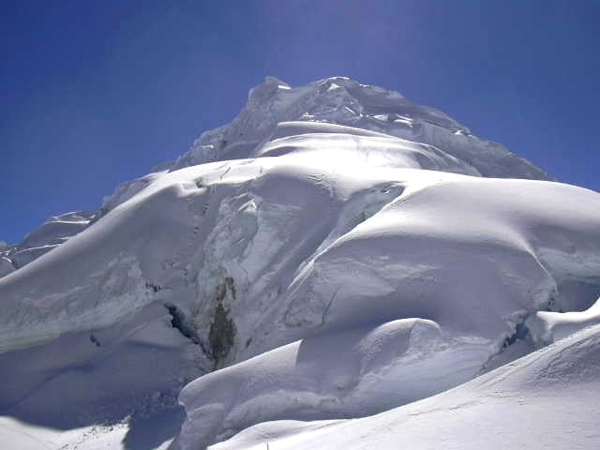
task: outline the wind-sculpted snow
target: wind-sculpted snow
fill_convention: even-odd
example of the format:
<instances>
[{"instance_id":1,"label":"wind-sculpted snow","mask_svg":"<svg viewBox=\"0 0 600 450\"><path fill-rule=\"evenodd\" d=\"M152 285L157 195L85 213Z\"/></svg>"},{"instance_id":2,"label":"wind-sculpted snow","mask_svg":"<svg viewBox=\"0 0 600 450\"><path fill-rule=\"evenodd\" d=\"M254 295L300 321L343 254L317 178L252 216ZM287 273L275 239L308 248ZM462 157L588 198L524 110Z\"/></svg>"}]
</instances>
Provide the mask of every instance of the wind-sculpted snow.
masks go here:
<instances>
[{"instance_id":1,"label":"wind-sculpted snow","mask_svg":"<svg viewBox=\"0 0 600 450\"><path fill-rule=\"evenodd\" d=\"M595 326L571 336L515 362L442 394L376 415L356 420L317 421L313 422L288 421L268 422L248 429L226 442L212 446L210 450L257 450L269 447L284 450L298 449L353 450L410 448L419 450L444 448L459 449L552 448L596 449L600 438L596 422L600 412L595 393L600 387L600 326Z\"/></svg>"},{"instance_id":2,"label":"wind-sculpted snow","mask_svg":"<svg viewBox=\"0 0 600 450\"><path fill-rule=\"evenodd\" d=\"M355 327L350 330L313 336L268 352L249 360L198 379L183 390L180 399L188 412L188 418L182 430L180 441L183 448L201 448L254 424L282 418L299 420L352 417L362 416L420 399L451 387L478 374L481 360L489 355L489 346L485 340L466 336L451 336L444 333L435 322L421 319L402 319L371 327Z\"/></svg>"},{"instance_id":3,"label":"wind-sculpted snow","mask_svg":"<svg viewBox=\"0 0 600 450\"><path fill-rule=\"evenodd\" d=\"M181 440L184 448L196 448L256 422L276 419L321 418L356 416L384 409L431 395L468 380L485 370L486 365L517 339L518 330L530 315L544 309L568 309L571 305L592 304L598 296L600 265L600 203L596 193L569 186L537 181L486 179L411 170L385 171L403 185L405 190L374 215L352 228L310 257L295 273L288 287L267 311L267 315L254 322L253 343L263 349L275 345L279 336L309 336L313 333L329 333L320 338L306 338L300 343L279 349L194 382L184 390L181 399L189 413ZM376 355L381 349L380 364L373 372L357 370L361 365L361 355L354 355L356 337L335 338L337 330L353 330L417 318L424 321L422 337L410 337L406 358L385 353L386 349L372 348ZM314 371L304 371L297 355L301 346L323 348L326 342L340 342L336 348L312 355ZM581 297L571 297L562 290L563 283L574 280L597 288ZM337 387L335 371L327 371L330 362L348 377ZM530 350L536 341L525 331L520 340L527 338ZM597 314L584 324L598 322ZM399 338L397 351L404 355ZM321 339L321 344L313 344L313 339ZM255 382L256 377L264 380L264 384ZM381 389L363 386L377 384Z\"/></svg>"},{"instance_id":4,"label":"wind-sculpted snow","mask_svg":"<svg viewBox=\"0 0 600 450\"><path fill-rule=\"evenodd\" d=\"M174 169L210 161L248 157L275 133L282 122L301 121L307 124L322 123L342 125L373 131L433 146L443 153L459 160L466 169L488 177L547 179L546 174L526 161L512 154L499 144L476 138L467 128L436 109L415 104L398 93L378 87L361 84L348 78L338 77L318 81L302 87L292 88L282 81L269 77L264 83L251 91L247 105L237 118L229 125L204 133L187 154L177 160Z\"/></svg>"},{"instance_id":5,"label":"wind-sculpted snow","mask_svg":"<svg viewBox=\"0 0 600 450\"><path fill-rule=\"evenodd\" d=\"M423 165L434 170L448 171L487 177L538 179L549 179L545 173L525 160L511 153L499 144L481 139L472 134L469 129L436 109L415 104L397 92L370 85L365 85L344 77L336 77L318 81L301 87L293 88L282 81L268 76L264 83L251 90L246 106L231 124L206 132L197 140L189 151L174 162L160 167L173 170L209 162L261 156L266 150L264 146L273 140L308 133L347 133L353 135L372 136L387 139L391 153L400 142L394 138L409 141L422 160L433 159L438 161ZM105 199L102 211L108 211L129 198L157 175L152 174L131 182L123 183L112 196ZM440 160L447 160L440 165Z\"/></svg>"},{"instance_id":6,"label":"wind-sculpted snow","mask_svg":"<svg viewBox=\"0 0 600 450\"><path fill-rule=\"evenodd\" d=\"M549 344L570 335L579 330L595 324L600 323L600 299L585 311L558 312L548 311L540 311L528 318L527 326L531 333L538 342Z\"/></svg>"},{"instance_id":7,"label":"wind-sculpted snow","mask_svg":"<svg viewBox=\"0 0 600 450\"><path fill-rule=\"evenodd\" d=\"M273 78L251 92L248 105L232 124L204 134L188 154L164 169L120 186L99 212L78 222L74 214L31 234L27 239L32 248L51 242L53 250L17 269L0 280L0 413L31 423L64 429L118 421L132 415L129 444L141 417L178 418L177 393L188 414L177 444L185 448L201 448L263 421L359 418L432 396L600 321L596 300L600 295L600 197L595 192L554 182L511 178L545 178L544 173L497 145L481 140L441 112L413 104L399 94L338 77L294 89ZM155 447L174 435L173 426L153 439Z\"/></svg>"}]
</instances>

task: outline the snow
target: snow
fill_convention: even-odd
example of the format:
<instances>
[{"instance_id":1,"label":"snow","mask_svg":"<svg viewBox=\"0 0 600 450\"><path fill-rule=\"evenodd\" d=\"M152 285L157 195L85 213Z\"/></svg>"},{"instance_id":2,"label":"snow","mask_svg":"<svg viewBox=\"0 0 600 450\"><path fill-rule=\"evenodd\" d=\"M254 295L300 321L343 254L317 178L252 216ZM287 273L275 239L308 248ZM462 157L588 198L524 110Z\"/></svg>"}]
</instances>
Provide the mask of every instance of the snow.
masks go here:
<instances>
[{"instance_id":1,"label":"snow","mask_svg":"<svg viewBox=\"0 0 600 450\"><path fill-rule=\"evenodd\" d=\"M155 426L164 427L166 423L155 420L147 424L145 429L146 437L142 438L136 437L132 438L130 434L132 429L128 423L124 422L111 425L95 425L64 431L32 425L7 417L0 416L0 434L2 438L2 446L7 449L30 450L73 450L77 449L98 450L121 448L143 448L157 450L167 450L171 444L172 439L154 441L150 427ZM164 416L160 418L169 420Z\"/></svg>"},{"instance_id":2,"label":"snow","mask_svg":"<svg viewBox=\"0 0 600 450\"><path fill-rule=\"evenodd\" d=\"M600 386L600 327L596 326L579 333L454 389L418 402L361 419L312 422L287 421L269 422L249 428L228 441L210 447L211 450L248 449L263 449L267 447L280 450L303 448L335 450L340 449L393 449L402 448L427 449L575 448L586 449L596 448L600 437L597 427L597 419L600 409L593 394Z\"/></svg>"},{"instance_id":3,"label":"snow","mask_svg":"<svg viewBox=\"0 0 600 450\"><path fill-rule=\"evenodd\" d=\"M182 448L200 448L253 424L284 417L288 419L315 419L360 416L419 399L453 386L459 382L473 377L478 373L480 360L487 357L488 350L486 341L457 336L444 336L436 322L420 319L402 319L372 328L368 327L317 336L287 345L244 362L200 378L187 386L181 393L180 399L189 414L180 437Z\"/></svg>"},{"instance_id":4,"label":"snow","mask_svg":"<svg viewBox=\"0 0 600 450\"><path fill-rule=\"evenodd\" d=\"M485 370L486 364L502 351L502 346L531 313L548 307L564 278L583 279L591 272L599 273L600 216L593 204L598 201L596 193L555 183L532 181L488 179L402 169L394 177L405 189L371 217L344 232L315 251L297 271L288 288L267 311L267 318L252 322L253 344L264 350L278 342L277 333L287 336L326 332L330 330L354 330L366 324L388 324L394 320L425 320L422 333L410 339L408 361L417 360L424 368L411 366L406 359L386 354L380 356L385 365L373 369L377 376L361 370L351 375L361 363L359 354L333 364L349 378L340 385L322 386L320 380L336 378L325 370L333 355L340 355L354 338L347 336L338 339L342 344L313 357L319 370L304 372L298 367L298 346L311 346L310 338L202 378L185 388L180 398L189 413L182 437L182 448L195 448L259 421L296 418L299 413L315 418L355 416L399 405L443 391L468 380ZM328 334L312 347L321 348L337 339ZM554 242L553 257L547 260L536 250L549 248ZM573 214L582 203L588 205L586 212ZM253 315L258 315L259 301L253 301ZM293 230L293 218L287 215L288 231ZM336 181L340 193L344 191L341 176ZM575 241L586 242L580 249L573 248ZM266 385L256 386L255 373ZM563 250L556 242L570 242ZM241 333L247 332L243 324L237 325Z\"/></svg>"},{"instance_id":5,"label":"snow","mask_svg":"<svg viewBox=\"0 0 600 450\"><path fill-rule=\"evenodd\" d=\"M562 313L549 311L539 311L528 319L528 326L539 342L548 343L554 342L572 334L582 329L600 322L600 299L584 311L575 311Z\"/></svg>"},{"instance_id":6,"label":"snow","mask_svg":"<svg viewBox=\"0 0 600 450\"><path fill-rule=\"evenodd\" d=\"M500 146L473 136L468 129L437 110L413 104L398 93L337 77L294 88L272 77L251 91L247 106L231 124L203 134L188 153L162 169L118 187L98 213L61 215L28 236L18 251L32 257L18 269L13 263L14 246L5 246L0 257L0 351L0 432L14 442L39 439L87 448L116 447L158 448L173 443L183 449L201 448L243 432L217 448L265 448L265 442L285 448L385 448L397 439L419 439L425 449L441 444L415 416L448 428L449 443L458 446L466 431L455 423L454 409L472 422L479 414L491 425L464 445L483 444L493 429L504 440L509 419L493 419L493 407L520 418L509 401L494 394L496 388L532 400L525 412L557 410L557 419L540 415L551 425L586 399L573 395L571 404L557 394L537 390L542 384L505 386L512 378L553 354L539 347L568 345L561 354L579 356L578 343L567 336L600 322L600 196L589 190L550 181L544 173ZM587 423L573 416L571 426L587 431ZM503 365L529 353L533 354L511 366ZM582 343L597 339L585 333Z\"/></svg>"},{"instance_id":7,"label":"snow","mask_svg":"<svg viewBox=\"0 0 600 450\"><path fill-rule=\"evenodd\" d=\"M0 277L12 272L53 249L70 238L85 229L96 217L96 213L79 211L63 214L59 216L50 218L46 223L26 236L22 243L16 245L8 246L5 244L0 246Z\"/></svg>"},{"instance_id":8,"label":"snow","mask_svg":"<svg viewBox=\"0 0 600 450\"><path fill-rule=\"evenodd\" d=\"M247 105L237 118L229 125L204 133L194 144L188 153L178 159L172 166L172 170L192 165L218 160L249 157L271 137L280 122L301 121L310 123L323 122L379 132L392 136L431 145L456 158L485 176L492 177L547 179L547 175L526 161L512 154L499 144L482 140L472 135L467 128L436 109L415 104L398 93L374 86L364 85L345 77L336 77L318 81L301 87L286 89L278 88L286 83L269 76L264 83L251 91Z\"/></svg>"}]
</instances>

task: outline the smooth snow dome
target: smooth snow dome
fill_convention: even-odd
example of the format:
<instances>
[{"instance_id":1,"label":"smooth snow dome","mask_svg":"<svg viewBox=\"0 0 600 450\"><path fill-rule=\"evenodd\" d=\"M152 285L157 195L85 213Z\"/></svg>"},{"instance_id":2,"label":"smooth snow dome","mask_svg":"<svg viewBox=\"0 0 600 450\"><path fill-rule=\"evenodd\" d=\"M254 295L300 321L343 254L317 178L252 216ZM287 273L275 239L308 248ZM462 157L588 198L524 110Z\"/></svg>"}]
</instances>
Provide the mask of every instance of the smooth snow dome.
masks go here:
<instances>
[{"instance_id":1,"label":"smooth snow dome","mask_svg":"<svg viewBox=\"0 0 600 450\"><path fill-rule=\"evenodd\" d=\"M0 434L11 429L11 443L20 435L51 436L54 442L91 448L103 441L126 448L202 448L232 438L214 448L263 448L271 441L285 448L312 448L316 439L323 448L391 448L397 434L418 438L425 428L409 418L427 409L462 410L471 422L481 411L492 429L506 429L508 419L491 415L496 383L477 380L521 381L505 364L534 352L515 366L547 357L537 349L557 341L562 365L580 361L579 340L559 340L600 322L600 196L593 191L550 181L546 174L499 145L481 139L442 112L410 102L400 94L338 76L296 88L272 77L251 91L247 105L231 124L203 134L188 153L144 178L121 184L98 212L62 215L29 235L22 245L1 249L5 276L0 279L0 396ZM556 411L553 424L588 402L574 383L572 397L551 394L547 387L537 407ZM504 434L480 434L482 440L460 441L462 433L451 434L452 445L501 447ZM586 435L574 445L590 449L589 421L575 417L569 422L572 432ZM358 418L364 441L345 431L341 419ZM13 256L49 245L52 249L21 265ZM513 388L525 398L536 397L539 381ZM581 383L550 364L547 377ZM577 362L589 376L584 384L598 382L595 366ZM513 415L513 390L497 407ZM453 406L462 399L484 403L483 409ZM592 352L596 334L584 334L585 350ZM439 413L444 427L453 428L453 414ZM547 426L538 420L527 433L546 433ZM525 428L515 428L514 442L524 438ZM442 445L430 436L422 449ZM562 449L566 440L547 441ZM395 429L396 416L408 424ZM115 427L88 431L95 424ZM71 430L56 436L47 429ZM377 437L382 425L384 442Z\"/></svg>"}]
</instances>

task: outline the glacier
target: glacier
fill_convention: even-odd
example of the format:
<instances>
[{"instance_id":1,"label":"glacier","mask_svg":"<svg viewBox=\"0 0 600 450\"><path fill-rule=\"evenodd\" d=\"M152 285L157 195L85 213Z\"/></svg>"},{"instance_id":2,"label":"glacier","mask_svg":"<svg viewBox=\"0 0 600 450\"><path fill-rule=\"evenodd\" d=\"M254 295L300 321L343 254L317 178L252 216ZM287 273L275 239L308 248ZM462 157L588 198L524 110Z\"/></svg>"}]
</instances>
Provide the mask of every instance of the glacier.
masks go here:
<instances>
[{"instance_id":1,"label":"glacier","mask_svg":"<svg viewBox=\"0 0 600 450\"><path fill-rule=\"evenodd\" d=\"M276 443L285 448L391 448L400 434L416 448L434 448L442 442L424 432L430 425L412 424L412 415L447 424L484 414L487 429L506 429L504 414L492 415L493 407L512 415L519 407L512 399L526 398L550 425L590 402L585 396L536 395L544 380L574 360L580 365L569 376L555 375L578 394L598 381L594 360L581 356L580 346L593 353L600 320L600 197L596 192L556 182L539 169L496 143L486 141L438 110L415 104L398 93L338 76L295 88L270 76L250 92L247 105L230 124L203 134L184 155L139 179L121 184L97 212L76 212L53 218L18 245L0 248L0 403L0 435L10 434L16 449L32 435L63 448L106 442L126 448L261 448ZM501 447L505 434L485 432L468 442L460 432L450 432L448 439L460 448ZM589 421L571 421L573 433L590 434ZM541 419L534 422L532 435L549 433ZM526 429L515 428L515 441L525 437ZM584 382L575 375L581 371L592 375ZM588 438L579 442L583 448L594 448ZM554 417L546 410L561 404ZM457 408L465 418L451 416Z\"/></svg>"}]
</instances>

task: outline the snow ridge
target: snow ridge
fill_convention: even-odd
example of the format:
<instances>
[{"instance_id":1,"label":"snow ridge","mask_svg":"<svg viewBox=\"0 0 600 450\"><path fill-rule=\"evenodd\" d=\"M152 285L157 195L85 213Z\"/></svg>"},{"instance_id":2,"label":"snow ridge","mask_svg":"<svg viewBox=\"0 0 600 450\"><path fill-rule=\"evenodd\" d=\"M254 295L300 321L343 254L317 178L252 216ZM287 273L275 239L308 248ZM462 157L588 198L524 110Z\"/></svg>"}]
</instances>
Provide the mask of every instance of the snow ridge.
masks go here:
<instances>
[{"instance_id":1,"label":"snow ridge","mask_svg":"<svg viewBox=\"0 0 600 450\"><path fill-rule=\"evenodd\" d=\"M247 104L241 113L231 124L205 133L195 142L190 151L176 161L171 169L218 160L251 156L259 145L269 138L279 123L293 121L325 123L351 126L432 145L476 168L482 176L541 179L547 179L547 175L524 160L512 154L499 144L481 140L472 135L468 128L455 121L439 110L415 104L397 92L374 86L366 85L345 77L334 77L318 81L302 87L292 88L284 82L273 77L267 77L264 83L251 90Z\"/></svg>"}]
</instances>

